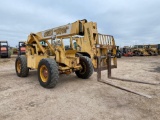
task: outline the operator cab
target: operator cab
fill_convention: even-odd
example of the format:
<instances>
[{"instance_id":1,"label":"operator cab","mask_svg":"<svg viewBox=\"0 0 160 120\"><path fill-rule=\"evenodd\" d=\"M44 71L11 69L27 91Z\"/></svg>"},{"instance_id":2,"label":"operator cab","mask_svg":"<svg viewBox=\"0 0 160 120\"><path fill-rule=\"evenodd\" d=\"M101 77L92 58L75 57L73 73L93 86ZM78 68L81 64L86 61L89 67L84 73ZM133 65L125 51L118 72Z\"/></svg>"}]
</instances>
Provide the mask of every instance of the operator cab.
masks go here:
<instances>
[{"instance_id":1,"label":"operator cab","mask_svg":"<svg viewBox=\"0 0 160 120\"><path fill-rule=\"evenodd\" d=\"M78 37L71 36L73 37L65 38L60 38L62 39L57 38L53 40L52 45L55 46L63 46L64 50L64 51L73 50L77 50L75 51L79 50L79 47L81 46L78 46L76 38Z\"/></svg>"}]
</instances>

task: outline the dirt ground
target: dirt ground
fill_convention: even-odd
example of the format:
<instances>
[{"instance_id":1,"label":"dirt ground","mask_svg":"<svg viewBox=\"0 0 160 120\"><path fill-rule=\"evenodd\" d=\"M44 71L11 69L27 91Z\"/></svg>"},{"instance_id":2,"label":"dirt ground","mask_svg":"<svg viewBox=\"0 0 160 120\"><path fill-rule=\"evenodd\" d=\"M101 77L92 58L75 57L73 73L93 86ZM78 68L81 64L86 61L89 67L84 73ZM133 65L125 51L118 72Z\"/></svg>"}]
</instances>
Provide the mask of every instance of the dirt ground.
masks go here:
<instances>
[{"instance_id":1,"label":"dirt ground","mask_svg":"<svg viewBox=\"0 0 160 120\"><path fill-rule=\"evenodd\" d=\"M59 82L55 88L51 89L46 89L40 86L37 75L37 71L30 71L29 76L25 78L21 78L16 76L14 65L15 60L15 56L10 59L0 59L0 120L66 120L129 120L159 120L160 116L160 85L150 85L138 83L128 82L113 80L107 78L107 72L105 71L102 72L103 79L105 79L119 86L126 87L126 88L152 96L151 99L121 90L105 84L96 81L96 72L87 80L83 80L76 77L74 73L70 75L61 75ZM124 57L118 60L118 68L113 70L112 71L112 75L115 77L128 79L133 80L156 83L160 83L160 56L154 56L152 57Z\"/></svg>"}]
</instances>

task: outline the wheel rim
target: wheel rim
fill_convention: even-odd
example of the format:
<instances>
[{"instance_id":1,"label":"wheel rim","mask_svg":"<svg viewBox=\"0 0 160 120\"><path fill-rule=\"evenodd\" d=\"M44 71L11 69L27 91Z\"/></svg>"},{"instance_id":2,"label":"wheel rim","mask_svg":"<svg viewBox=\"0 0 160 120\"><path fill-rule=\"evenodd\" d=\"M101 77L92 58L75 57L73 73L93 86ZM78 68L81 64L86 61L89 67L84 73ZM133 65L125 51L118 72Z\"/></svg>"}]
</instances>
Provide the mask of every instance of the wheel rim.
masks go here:
<instances>
[{"instance_id":1,"label":"wheel rim","mask_svg":"<svg viewBox=\"0 0 160 120\"><path fill-rule=\"evenodd\" d=\"M84 62L81 64L82 68L80 71L80 74L84 74L86 71L86 66Z\"/></svg>"},{"instance_id":2,"label":"wheel rim","mask_svg":"<svg viewBox=\"0 0 160 120\"><path fill-rule=\"evenodd\" d=\"M21 64L20 60L18 60L16 65L17 67L17 72L20 73L21 69Z\"/></svg>"},{"instance_id":3,"label":"wheel rim","mask_svg":"<svg viewBox=\"0 0 160 120\"><path fill-rule=\"evenodd\" d=\"M48 78L48 70L46 66L44 65L43 64L40 68L40 75L41 79L43 82L47 82Z\"/></svg>"}]
</instances>

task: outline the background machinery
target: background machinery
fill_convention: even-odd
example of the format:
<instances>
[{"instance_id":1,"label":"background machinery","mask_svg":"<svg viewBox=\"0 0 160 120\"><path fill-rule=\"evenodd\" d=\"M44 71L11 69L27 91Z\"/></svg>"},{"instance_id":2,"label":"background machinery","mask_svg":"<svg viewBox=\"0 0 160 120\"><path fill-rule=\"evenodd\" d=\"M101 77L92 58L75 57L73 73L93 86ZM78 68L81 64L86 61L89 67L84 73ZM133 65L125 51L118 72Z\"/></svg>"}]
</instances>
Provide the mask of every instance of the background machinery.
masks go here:
<instances>
[{"instance_id":1,"label":"background machinery","mask_svg":"<svg viewBox=\"0 0 160 120\"><path fill-rule=\"evenodd\" d=\"M18 46L18 55L25 55L26 50L25 43L24 41L19 41Z\"/></svg>"},{"instance_id":2,"label":"background machinery","mask_svg":"<svg viewBox=\"0 0 160 120\"><path fill-rule=\"evenodd\" d=\"M159 56L160 54L160 44L157 44L157 49Z\"/></svg>"},{"instance_id":3,"label":"background machinery","mask_svg":"<svg viewBox=\"0 0 160 120\"><path fill-rule=\"evenodd\" d=\"M0 57L3 58L1 57L10 58L11 56L11 52L9 50L9 46L7 41L0 41Z\"/></svg>"},{"instance_id":4,"label":"background machinery","mask_svg":"<svg viewBox=\"0 0 160 120\"><path fill-rule=\"evenodd\" d=\"M108 67L115 68L117 67L116 50L115 42L113 36L101 34L98 33L97 28L97 24L94 22L87 22L87 20L78 20L76 22L62 26L50 29L36 33L32 33L28 36L28 40L25 42L26 48L26 55L18 56L15 62L15 66L16 72L19 77L24 77L28 76L29 69L38 69L38 78L41 85L46 88L50 88L55 86L58 82L59 74L69 74L73 72L80 78L84 79L88 79L92 74L94 70L99 71L108 69ZM112 54L112 61L113 59L112 65L108 65L108 56Z\"/></svg>"},{"instance_id":5,"label":"background machinery","mask_svg":"<svg viewBox=\"0 0 160 120\"><path fill-rule=\"evenodd\" d=\"M121 58L122 54L120 50L119 46L116 46L116 52L117 58Z\"/></svg>"},{"instance_id":6,"label":"background machinery","mask_svg":"<svg viewBox=\"0 0 160 120\"><path fill-rule=\"evenodd\" d=\"M133 55L136 56L148 56L149 55L147 51L146 50L143 45L134 45L132 49Z\"/></svg>"},{"instance_id":7,"label":"background machinery","mask_svg":"<svg viewBox=\"0 0 160 120\"><path fill-rule=\"evenodd\" d=\"M129 46L125 46L123 49L123 53L122 51L123 56L130 57L132 57L133 56L133 52L132 52L130 47Z\"/></svg>"},{"instance_id":8,"label":"background machinery","mask_svg":"<svg viewBox=\"0 0 160 120\"><path fill-rule=\"evenodd\" d=\"M147 51L150 56L157 56L158 54L157 45L144 45L145 50Z\"/></svg>"}]
</instances>

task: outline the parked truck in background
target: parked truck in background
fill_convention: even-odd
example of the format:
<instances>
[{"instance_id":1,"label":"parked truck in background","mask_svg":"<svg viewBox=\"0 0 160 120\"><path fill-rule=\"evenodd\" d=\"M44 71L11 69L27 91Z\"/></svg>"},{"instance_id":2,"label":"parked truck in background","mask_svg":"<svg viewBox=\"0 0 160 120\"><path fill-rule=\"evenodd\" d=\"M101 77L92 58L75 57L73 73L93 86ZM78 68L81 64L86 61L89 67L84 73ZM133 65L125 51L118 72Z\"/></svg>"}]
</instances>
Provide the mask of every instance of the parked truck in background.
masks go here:
<instances>
[{"instance_id":1,"label":"parked truck in background","mask_svg":"<svg viewBox=\"0 0 160 120\"><path fill-rule=\"evenodd\" d=\"M10 58L11 56L11 52L9 51L10 49L8 43L8 41L0 41L0 57L3 58Z\"/></svg>"}]
</instances>

